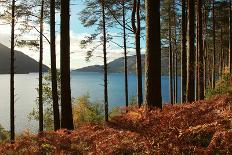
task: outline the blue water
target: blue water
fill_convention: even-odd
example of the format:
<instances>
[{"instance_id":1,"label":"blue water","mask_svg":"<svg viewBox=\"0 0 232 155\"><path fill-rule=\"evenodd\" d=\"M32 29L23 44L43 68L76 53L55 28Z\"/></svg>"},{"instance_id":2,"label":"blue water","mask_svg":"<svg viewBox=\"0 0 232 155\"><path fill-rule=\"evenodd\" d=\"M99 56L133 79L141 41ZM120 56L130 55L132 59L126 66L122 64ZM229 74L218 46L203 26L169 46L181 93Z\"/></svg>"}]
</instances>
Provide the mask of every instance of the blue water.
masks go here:
<instances>
[{"instance_id":1,"label":"blue water","mask_svg":"<svg viewBox=\"0 0 232 155\"><path fill-rule=\"evenodd\" d=\"M36 131L38 127L38 123L34 121L35 122L29 122L27 116L32 110L35 105L35 100L37 96L37 93L35 89L38 85L38 74L22 74L15 76L15 90L16 94L15 113L15 126L17 132L21 132L25 129L29 129L33 131ZM83 72L72 72L71 77L71 81L72 97L76 98L83 95L89 94L91 101L103 103L103 96L104 98L103 89L103 76L101 73ZM120 73L111 73L108 78L109 78L108 84L109 100L109 108L111 109L117 106L122 106L125 104L124 87L124 74ZM0 84L1 88L0 99L0 124L2 124L4 128L9 129L9 106L10 98L9 79L9 75L0 75ZM162 76L162 98L164 103L169 101L169 80L168 76ZM129 100L136 95L136 74L129 74L128 78L129 90ZM180 99L180 78L178 78L178 99Z\"/></svg>"}]
</instances>

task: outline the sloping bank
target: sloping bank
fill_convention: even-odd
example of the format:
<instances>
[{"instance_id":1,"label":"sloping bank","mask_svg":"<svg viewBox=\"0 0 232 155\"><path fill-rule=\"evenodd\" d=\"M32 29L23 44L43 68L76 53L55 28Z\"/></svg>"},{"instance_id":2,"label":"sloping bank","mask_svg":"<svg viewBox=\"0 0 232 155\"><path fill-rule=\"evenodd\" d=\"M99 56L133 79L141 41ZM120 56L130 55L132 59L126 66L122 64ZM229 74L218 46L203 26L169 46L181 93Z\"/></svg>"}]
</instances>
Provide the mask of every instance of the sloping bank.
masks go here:
<instances>
[{"instance_id":1,"label":"sloping bank","mask_svg":"<svg viewBox=\"0 0 232 155\"><path fill-rule=\"evenodd\" d=\"M0 144L0 154L29 154L46 152L52 154L107 154L105 155L114 154L168 154L220 154L224 155L228 154L232 154L232 98L228 95L219 95L205 101L199 101L191 104L175 105L165 105L162 111L156 110L147 111L145 108L141 109L131 109L129 113L117 116L111 119L111 122L103 125L99 124L87 124L71 132L66 130L61 130L57 132L45 132L42 136L26 134L22 137L17 139L16 144L4 143Z\"/></svg>"}]
</instances>

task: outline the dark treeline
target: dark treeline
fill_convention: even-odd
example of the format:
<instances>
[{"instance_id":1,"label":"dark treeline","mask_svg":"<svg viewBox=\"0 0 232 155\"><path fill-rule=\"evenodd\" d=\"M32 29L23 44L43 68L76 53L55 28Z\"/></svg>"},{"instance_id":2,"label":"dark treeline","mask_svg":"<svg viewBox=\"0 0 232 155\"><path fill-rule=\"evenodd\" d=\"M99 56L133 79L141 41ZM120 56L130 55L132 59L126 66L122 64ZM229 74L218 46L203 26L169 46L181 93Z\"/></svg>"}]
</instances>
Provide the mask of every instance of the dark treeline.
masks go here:
<instances>
[{"instance_id":1,"label":"dark treeline","mask_svg":"<svg viewBox=\"0 0 232 155\"><path fill-rule=\"evenodd\" d=\"M132 44L127 40L133 40L133 45L136 57L137 89L137 94L136 98L138 107L147 106L150 108L156 107L162 109L161 78L161 53L165 52L169 60L169 83L170 103L174 104L178 102L177 98L178 94L178 76L181 76L181 103L192 102L198 100L204 99L205 95L207 89L215 88L216 80L222 77L224 70L232 71L232 39L231 0L167 0L163 1L155 0L113 0L109 1L101 0L84 0L85 7L80 13L80 21L84 27L95 27L95 32L84 39L80 43L81 48L86 48L96 40L100 40L99 45L89 50L86 54L89 60L98 46L102 47L102 51L104 66L104 97L105 121L109 121L108 100L108 69L107 64L108 44L117 44L122 50L124 54L125 62L124 68L125 72L125 102L127 108L129 103L128 94L128 82L127 59L128 50ZM6 11L0 17L12 25L11 39L11 92L10 108L11 120L11 140L15 140L14 121L14 49L15 45L26 46L34 46L39 48L40 57L39 88L39 132L43 132L43 99L42 80L43 48L44 38L50 45L52 88L52 92L54 123L54 131L61 128L74 129L72 111L72 107L70 83L70 0L65 0L58 1L52 0L32 0L26 4L24 1L7 0L4 4ZM61 81L61 109L59 109L57 85L56 60L56 49L55 38L56 40L55 15L56 11L60 13L60 59ZM15 25L21 25L22 34L25 32L29 32L34 29L38 32L39 40L16 40L15 29ZM145 90L143 93L142 86L141 40L146 38L145 57ZM50 39L48 39L44 33L44 22L50 23ZM113 37L119 37L123 39L122 44L114 42ZM110 31L113 27L118 29L117 36L112 35ZM32 22L39 24L40 30L29 24Z\"/></svg>"}]
</instances>

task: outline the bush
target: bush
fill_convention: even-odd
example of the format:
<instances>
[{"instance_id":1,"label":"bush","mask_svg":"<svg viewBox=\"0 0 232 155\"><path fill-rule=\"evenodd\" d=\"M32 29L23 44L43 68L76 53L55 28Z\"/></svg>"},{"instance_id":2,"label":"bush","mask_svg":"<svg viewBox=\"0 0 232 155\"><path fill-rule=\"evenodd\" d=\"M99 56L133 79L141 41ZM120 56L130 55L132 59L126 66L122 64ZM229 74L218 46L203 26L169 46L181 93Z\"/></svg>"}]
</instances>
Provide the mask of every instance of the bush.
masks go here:
<instances>
[{"instance_id":1,"label":"bush","mask_svg":"<svg viewBox=\"0 0 232 155\"><path fill-rule=\"evenodd\" d=\"M205 97L208 98L209 98L215 95L220 94L225 94L227 93L232 95L232 74L230 73L228 72L230 71L225 70L223 73L222 77L218 80L217 79L215 89L213 89L211 88L206 90L206 93Z\"/></svg>"},{"instance_id":2,"label":"bush","mask_svg":"<svg viewBox=\"0 0 232 155\"><path fill-rule=\"evenodd\" d=\"M86 95L79 97L74 101L73 106L73 116L74 124L75 128L78 127L84 123L99 123L103 121L104 119L104 112L103 105L99 103L92 103L91 104L89 95Z\"/></svg>"},{"instance_id":3,"label":"bush","mask_svg":"<svg viewBox=\"0 0 232 155\"><path fill-rule=\"evenodd\" d=\"M9 137L9 132L7 131L0 125L0 142L3 141L7 140Z\"/></svg>"}]
</instances>

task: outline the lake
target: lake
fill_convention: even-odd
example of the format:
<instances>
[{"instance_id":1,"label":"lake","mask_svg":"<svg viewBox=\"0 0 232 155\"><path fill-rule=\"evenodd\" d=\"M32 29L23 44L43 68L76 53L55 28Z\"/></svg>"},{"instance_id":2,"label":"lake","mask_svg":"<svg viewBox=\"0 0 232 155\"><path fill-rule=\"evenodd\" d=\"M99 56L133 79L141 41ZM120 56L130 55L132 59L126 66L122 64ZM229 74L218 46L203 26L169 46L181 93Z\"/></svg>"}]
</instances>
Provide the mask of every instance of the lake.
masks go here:
<instances>
[{"instance_id":1,"label":"lake","mask_svg":"<svg viewBox=\"0 0 232 155\"><path fill-rule=\"evenodd\" d=\"M33 121L33 122L28 121L27 115L32 111L33 107L35 107L35 100L38 95L35 89L38 85L38 74L34 73L32 74L19 74L15 75L15 101L15 129L17 133L21 133L24 129L28 129L32 131L37 131L38 127L38 122ZM103 74L99 73L87 72L71 72L71 81L72 97L76 98L79 96L85 95L88 93L91 101L97 101L103 103ZM125 105L124 88L124 73L110 73L109 76L108 86L109 96L109 108L112 109L113 107ZM0 91L1 89L0 98L0 123L5 129L9 130L10 107L9 102L10 104L10 75L0 75ZM163 102L169 102L169 76L162 76L162 94ZM136 95L136 74L129 74L128 78L129 84L129 99ZM180 78L178 78L178 97L180 100Z\"/></svg>"}]
</instances>

